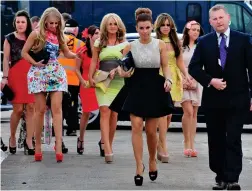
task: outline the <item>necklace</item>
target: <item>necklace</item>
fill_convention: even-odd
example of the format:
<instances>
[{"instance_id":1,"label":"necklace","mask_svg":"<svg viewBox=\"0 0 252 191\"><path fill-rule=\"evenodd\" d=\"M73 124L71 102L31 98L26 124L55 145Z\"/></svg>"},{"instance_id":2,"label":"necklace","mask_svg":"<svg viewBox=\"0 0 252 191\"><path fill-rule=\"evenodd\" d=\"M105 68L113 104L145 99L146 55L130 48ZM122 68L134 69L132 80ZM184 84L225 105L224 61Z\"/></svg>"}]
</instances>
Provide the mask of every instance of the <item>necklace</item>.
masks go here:
<instances>
[{"instance_id":1,"label":"necklace","mask_svg":"<svg viewBox=\"0 0 252 191\"><path fill-rule=\"evenodd\" d=\"M116 39L114 43L114 44L109 42L108 40L108 45L111 46L112 46L116 45L117 39Z\"/></svg>"},{"instance_id":2,"label":"necklace","mask_svg":"<svg viewBox=\"0 0 252 191\"><path fill-rule=\"evenodd\" d=\"M166 43L170 43L171 42L169 37L162 37L162 40Z\"/></svg>"}]
</instances>

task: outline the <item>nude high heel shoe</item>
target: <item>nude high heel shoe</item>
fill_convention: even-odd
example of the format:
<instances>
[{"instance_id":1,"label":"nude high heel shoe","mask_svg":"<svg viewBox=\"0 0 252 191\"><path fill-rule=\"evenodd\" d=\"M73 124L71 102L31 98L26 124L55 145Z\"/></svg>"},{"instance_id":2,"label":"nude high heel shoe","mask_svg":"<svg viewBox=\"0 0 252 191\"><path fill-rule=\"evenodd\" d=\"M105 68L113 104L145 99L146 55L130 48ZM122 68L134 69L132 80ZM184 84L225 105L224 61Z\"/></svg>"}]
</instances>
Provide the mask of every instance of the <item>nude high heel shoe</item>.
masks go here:
<instances>
[{"instance_id":1,"label":"nude high heel shoe","mask_svg":"<svg viewBox=\"0 0 252 191\"><path fill-rule=\"evenodd\" d=\"M166 155L159 153L157 153L157 159L163 163L168 163L169 161L169 155L168 154Z\"/></svg>"},{"instance_id":2,"label":"nude high heel shoe","mask_svg":"<svg viewBox=\"0 0 252 191\"><path fill-rule=\"evenodd\" d=\"M111 154L105 154L105 162L108 163L112 163L113 161L113 153Z\"/></svg>"}]
</instances>

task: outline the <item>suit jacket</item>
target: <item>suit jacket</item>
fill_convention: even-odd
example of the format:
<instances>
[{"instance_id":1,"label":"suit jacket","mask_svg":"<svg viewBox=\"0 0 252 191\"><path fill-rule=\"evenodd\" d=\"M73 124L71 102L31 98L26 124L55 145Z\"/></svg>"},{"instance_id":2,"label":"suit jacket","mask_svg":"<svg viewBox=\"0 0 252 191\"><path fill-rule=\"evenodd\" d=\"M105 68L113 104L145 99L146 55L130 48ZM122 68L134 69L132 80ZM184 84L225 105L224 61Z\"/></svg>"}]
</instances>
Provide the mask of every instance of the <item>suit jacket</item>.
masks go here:
<instances>
[{"instance_id":1,"label":"suit jacket","mask_svg":"<svg viewBox=\"0 0 252 191\"><path fill-rule=\"evenodd\" d=\"M252 94L252 78L252 36L242 33L236 31L230 30L230 38L229 45L227 49L227 56L226 63L224 69L218 64L219 53L219 49L217 35L215 31L199 38L197 45L192 58L189 65L189 74L195 78L204 88L202 98L202 106L206 108L241 108L246 109L250 107L250 105ZM223 90L216 90L213 86L209 86L210 82L212 78L222 78L227 82L227 87Z\"/></svg>"}]
</instances>

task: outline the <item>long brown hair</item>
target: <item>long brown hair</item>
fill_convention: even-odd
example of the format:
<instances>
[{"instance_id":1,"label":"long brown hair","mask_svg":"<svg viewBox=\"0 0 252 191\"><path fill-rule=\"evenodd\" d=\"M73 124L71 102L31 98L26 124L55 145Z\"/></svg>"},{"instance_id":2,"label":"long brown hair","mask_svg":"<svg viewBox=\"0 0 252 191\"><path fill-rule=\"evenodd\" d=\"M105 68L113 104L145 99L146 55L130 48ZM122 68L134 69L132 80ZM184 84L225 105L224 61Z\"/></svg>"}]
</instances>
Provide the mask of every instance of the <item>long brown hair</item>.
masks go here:
<instances>
[{"instance_id":1,"label":"long brown hair","mask_svg":"<svg viewBox=\"0 0 252 191\"><path fill-rule=\"evenodd\" d=\"M187 22L183 30L183 35L182 39L183 41L182 46L185 50L186 47L191 48L189 47L190 39L189 35L188 33L191 27L189 26L194 25L199 25L200 27L200 32L199 37L203 35L204 35L204 33L203 29L199 23L195 21L190 21L188 22ZM196 45L197 41L196 39L194 43L195 43Z\"/></svg>"},{"instance_id":2,"label":"long brown hair","mask_svg":"<svg viewBox=\"0 0 252 191\"><path fill-rule=\"evenodd\" d=\"M90 38L88 37L87 36L86 40L87 54L89 58L92 58L92 48L90 42ZM91 35L91 37L95 34L96 30L100 28L94 25L92 25L88 27L87 33L90 35Z\"/></svg>"},{"instance_id":3,"label":"long brown hair","mask_svg":"<svg viewBox=\"0 0 252 191\"><path fill-rule=\"evenodd\" d=\"M154 29L156 33L156 35L158 39L162 39L162 35L163 36L160 30L160 28L165 22L167 20L169 21L170 27L169 37L171 41L171 43L175 52L175 56L176 58L181 54L180 47L181 49L179 41L176 30L177 31L175 23L173 19L169 14L165 13L161 13L157 18L154 25Z\"/></svg>"}]
</instances>

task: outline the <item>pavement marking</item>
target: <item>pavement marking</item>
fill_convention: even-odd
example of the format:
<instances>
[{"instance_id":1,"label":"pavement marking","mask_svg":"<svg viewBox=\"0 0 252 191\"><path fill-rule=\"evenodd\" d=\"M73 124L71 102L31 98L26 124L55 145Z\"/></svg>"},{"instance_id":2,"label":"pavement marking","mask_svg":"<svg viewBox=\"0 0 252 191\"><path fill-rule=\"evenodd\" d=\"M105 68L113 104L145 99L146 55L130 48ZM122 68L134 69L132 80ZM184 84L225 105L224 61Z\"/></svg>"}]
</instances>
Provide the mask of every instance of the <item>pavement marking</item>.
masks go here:
<instances>
[{"instance_id":1,"label":"pavement marking","mask_svg":"<svg viewBox=\"0 0 252 191\"><path fill-rule=\"evenodd\" d=\"M9 155L1 150L1 162L0 165L8 156Z\"/></svg>"}]
</instances>

